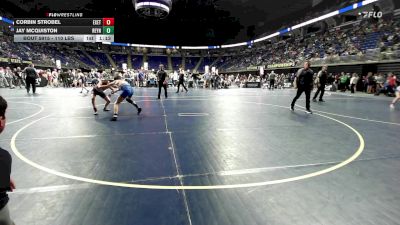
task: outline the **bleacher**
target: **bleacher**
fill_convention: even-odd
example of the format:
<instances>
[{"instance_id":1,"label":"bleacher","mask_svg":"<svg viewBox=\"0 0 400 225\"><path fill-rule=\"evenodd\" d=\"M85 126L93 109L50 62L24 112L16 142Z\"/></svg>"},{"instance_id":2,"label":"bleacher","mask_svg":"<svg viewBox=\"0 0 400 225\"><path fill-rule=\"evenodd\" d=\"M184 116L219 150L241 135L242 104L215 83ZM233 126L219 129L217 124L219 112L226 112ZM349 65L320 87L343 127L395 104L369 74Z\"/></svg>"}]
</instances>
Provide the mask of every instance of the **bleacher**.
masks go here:
<instances>
[{"instance_id":1,"label":"bleacher","mask_svg":"<svg viewBox=\"0 0 400 225\"><path fill-rule=\"evenodd\" d=\"M90 59L81 51L79 50L75 50L75 51L77 54L79 60L93 68L96 67L96 64Z\"/></svg>"},{"instance_id":2,"label":"bleacher","mask_svg":"<svg viewBox=\"0 0 400 225\"><path fill-rule=\"evenodd\" d=\"M160 64L163 64L165 68L166 68L168 64L168 60L167 56L148 56L149 69L153 69L157 70L158 69Z\"/></svg>"},{"instance_id":3,"label":"bleacher","mask_svg":"<svg viewBox=\"0 0 400 225\"><path fill-rule=\"evenodd\" d=\"M202 62L198 68L197 70L200 72L204 72L205 71L205 67L206 65L211 66L211 64L218 58L214 57L204 57Z\"/></svg>"},{"instance_id":4,"label":"bleacher","mask_svg":"<svg viewBox=\"0 0 400 225\"><path fill-rule=\"evenodd\" d=\"M118 69L122 69L122 65L123 63L127 64L128 56L125 54L112 54L110 55L113 60L117 66Z\"/></svg>"},{"instance_id":5,"label":"bleacher","mask_svg":"<svg viewBox=\"0 0 400 225\"><path fill-rule=\"evenodd\" d=\"M374 24L359 22L337 29L330 29L329 33L318 33L310 34L304 37L294 37L263 45L256 45L251 48L237 48L234 53L230 51L230 56L223 57L214 63L217 57L205 57L196 69L200 72L204 72L204 66L214 64L220 71L227 70L242 70L250 66L255 66L279 63L294 62L298 65L306 59L319 60L335 60L341 57L354 61L360 59L359 55L362 55L362 59L368 60L377 59L377 52L383 52L387 49L391 50L386 55L397 55L390 52L396 52L399 47L399 34L394 31L400 27L398 18ZM119 69L123 68L121 64L127 62L128 56L123 53L127 51L121 48L119 53L118 47L114 46L112 54L107 52L111 49L104 47L101 52L89 45L83 47L91 57L81 50L70 50L75 48L66 44L20 43L13 43L11 34L0 36L0 56L32 61L37 65L53 67L56 60L60 60L63 66L67 65L71 68L80 67L94 68L98 67L111 68L112 66L106 54L110 54ZM164 64L168 69L170 65L175 70L184 63L186 71L195 69L201 58L197 56L187 56L182 64L182 56L171 56L171 62L169 66L167 55L152 56L148 55L149 69L157 69L160 63ZM143 65L143 55L133 55L131 59L132 66L135 70ZM225 50L221 50L220 54L225 54Z\"/></svg>"},{"instance_id":6,"label":"bleacher","mask_svg":"<svg viewBox=\"0 0 400 225\"><path fill-rule=\"evenodd\" d=\"M172 56L171 59L172 65L172 69L174 70L178 70L179 68L182 64L182 57L178 56L180 57L176 57Z\"/></svg>"},{"instance_id":7,"label":"bleacher","mask_svg":"<svg viewBox=\"0 0 400 225\"><path fill-rule=\"evenodd\" d=\"M185 69L188 70L193 70L197 64L200 59L200 57L186 57L185 60Z\"/></svg>"},{"instance_id":8,"label":"bleacher","mask_svg":"<svg viewBox=\"0 0 400 225\"><path fill-rule=\"evenodd\" d=\"M104 53L100 52L88 52L88 54L94 58L98 63L104 67L109 68L113 67L112 66L107 58L107 57Z\"/></svg>"},{"instance_id":9,"label":"bleacher","mask_svg":"<svg viewBox=\"0 0 400 225\"><path fill-rule=\"evenodd\" d=\"M143 65L143 56L141 55L131 55L131 60L132 68L135 69L140 69Z\"/></svg>"},{"instance_id":10,"label":"bleacher","mask_svg":"<svg viewBox=\"0 0 400 225\"><path fill-rule=\"evenodd\" d=\"M366 35L364 40L362 41L360 45L362 50L371 49L373 49L377 47L378 40L379 40L381 36L381 32L373 32Z\"/></svg>"},{"instance_id":11,"label":"bleacher","mask_svg":"<svg viewBox=\"0 0 400 225\"><path fill-rule=\"evenodd\" d=\"M227 57L224 56L222 57L218 60L217 60L213 66L215 66L217 68L221 68L223 64L227 61Z\"/></svg>"}]
</instances>

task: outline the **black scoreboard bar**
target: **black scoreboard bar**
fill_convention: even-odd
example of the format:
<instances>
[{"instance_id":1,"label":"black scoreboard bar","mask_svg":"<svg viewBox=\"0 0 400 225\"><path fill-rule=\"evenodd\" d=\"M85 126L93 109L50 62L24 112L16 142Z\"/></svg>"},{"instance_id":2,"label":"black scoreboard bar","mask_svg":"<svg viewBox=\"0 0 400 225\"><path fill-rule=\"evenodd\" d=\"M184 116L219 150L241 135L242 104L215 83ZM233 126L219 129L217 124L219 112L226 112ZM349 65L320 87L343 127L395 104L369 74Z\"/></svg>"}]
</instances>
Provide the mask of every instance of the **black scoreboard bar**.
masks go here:
<instances>
[{"instance_id":1,"label":"black scoreboard bar","mask_svg":"<svg viewBox=\"0 0 400 225\"><path fill-rule=\"evenodd\" d=\"M14 42L114 42L114 18L18 18L14 20Z\"/></svg>"},{"instance_id":2,"label":"black scoreboard bar","mask_svg":"<svg viewBox=\"0 0 400 225\"><path fill-rule=\"evenodd\" d=\"M103 27L101 26L94 27L93 25L92 27L86 26L63 26L61 27L15 27L14 30L14 34L103 34ZM110 29L109 34L113 34ZM107 32L107 30L104 31Z\"/></svg>"}]
</instances>

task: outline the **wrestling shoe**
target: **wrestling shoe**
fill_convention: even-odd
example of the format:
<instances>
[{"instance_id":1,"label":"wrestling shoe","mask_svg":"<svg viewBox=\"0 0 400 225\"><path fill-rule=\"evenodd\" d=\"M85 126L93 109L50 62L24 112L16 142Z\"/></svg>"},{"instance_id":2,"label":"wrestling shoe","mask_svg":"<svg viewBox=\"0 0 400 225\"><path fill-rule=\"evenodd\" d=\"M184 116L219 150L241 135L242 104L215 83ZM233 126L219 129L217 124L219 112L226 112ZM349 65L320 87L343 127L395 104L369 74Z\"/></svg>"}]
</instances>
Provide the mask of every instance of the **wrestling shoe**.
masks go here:
<instances>
[{"instance_id":1,"label":"wrestling shoe","mask_svg":"<svg viewBox=\"0 0 400 225\"><path fill-rule=\"evenodd\" d=\"M310 114L314 113L309 109L305 111L305 113Z\"/></svg>"},{"instance_id":2,"label":"wrestling shoe","mask_svg":"<svg viewBox=\"0 0 400 225\"><path fill-rule=\"evenodd\" d=\"M117 121L118 115L116 114L114 114L111 120L112 121Z\"/></svg>"},{"instance_id":3,"label":"wrestling shoe","mask_svg":"<svg viewBox=\"0 0 400 225\"><path fill-rule=\"evenodd\" d=\"M322 99L320 99L319 102L326 102Z\"/></svg>"},{"instance_id":4,"label":"wrestling shoe","mask_svg":"<svg viewBox=\"0 0 400 225\"><path fill-rule=\"evenodd\" d=\"M137 116L138 114L139 116L142 110L142 108L138 108Z\"/></svg>"},{"instance_id":5,"label":"wrestling shoe","mask_svg":"<svg viewBox=\"0 0 400 225\"><path fill-rule=\"evenodd\" d=\"M110 109L104 108L103 111L108 112L106 111L110 111Z\"/></svg>"},{"instance_id":6,"label":"wrestling shoe","mask_svg":"<svg viewBox=\"0 0 400 225\"><path fill-rule=\"evenodd\" d=\"M390 104L390 108L392 109L396 109L395 108L394 104Z\"/></svg>"},{"instance_id":7,"label":"wrestling shoe","mask_svg":"<svg viewBox=\"0 0 400 225\"><path fill-rule=\"evenodd\" d=\"M294 106L291 106L290 109L292 111L294 111Z\"/></svg>"},{"instance_id":8,"label":"wrestling shoe","mask_svg":"<svg viewBox=\"0 0 400 225\"><path fill-rule=\"evenodd\" d=\"M316 99L312 99L313 102L317 102L317 100Z\"/></svg>"}]
</instances>

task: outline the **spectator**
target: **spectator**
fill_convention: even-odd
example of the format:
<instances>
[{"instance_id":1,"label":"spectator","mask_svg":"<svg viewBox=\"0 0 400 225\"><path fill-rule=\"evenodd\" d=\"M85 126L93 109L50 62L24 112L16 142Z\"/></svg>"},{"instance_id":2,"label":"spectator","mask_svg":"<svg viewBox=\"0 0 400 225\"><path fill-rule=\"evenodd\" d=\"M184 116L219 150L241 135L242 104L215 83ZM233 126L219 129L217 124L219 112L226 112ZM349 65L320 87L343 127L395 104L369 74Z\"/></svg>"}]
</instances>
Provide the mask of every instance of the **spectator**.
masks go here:
<instances>
[{"instance_id":1,"label":"spectator","mask_svg":"<svg viewBox=\"0 0 400 225\"><path fill-rule=\"evenodd\" d=\"M344 73L342 73L342 76L340 78L340 86L341 92L345 92L346 90L347 89L348 89L347 85L350 79L348 75Z\"/></svg>"},{"instance_id":2,"label":"spectator","mask_svg":"<svg viewBox=\"0 0 400 225\"><path fill-rule=\"evenodd\" d=\"M383 75L382 76L382 72L381 74L380 72L376 78L375 93L375 95L379 95L379 94L384 88L385 79Z\"/></svg>"},{"instance_id":3,"label":"spectator","mask_svg":"<svg viewBox=\"0 0 400 225\"><path fill-rule=\"evenodd\" d=\"M353 73L352 78L350 80L350 85L351 93L355 93L356 86L358 82L359 79L357 74L355 73Z\"/></svg>"},{"instance_id":4,"label":"spectator","mask_svg":"<svg viewBox=\"0 0 400 225\"><path fill-rule=\"evenodd\" d=\"M1 88L8 87L8 83L6 78L5 75L5 71L3 67L0 67L0 86Z\"/></svg>"},{"instance_id":5,"label":"spectator","mask_svg":"<svg viewBox=\"0 0 400 225\"><path fill-rule=\"evenodd\" d=\"M14 69L15 85L20 87L21 90L23 85L24 87L25 85L21 69L20 67L16 67L18 68L14 68Z\"/></svg>"},{"instance_id":6,"label":"spectator","mask_svg":"<svg viewBox=\"0 0 400 225\"><path fill-rule=\"evenodd\" d=\"M366 78L367 84L367 93L370 94L374 92L375 91L375 87L376 83L375 79L372 73L370 72L369 72Z\"/></svg>"}]
</instances>

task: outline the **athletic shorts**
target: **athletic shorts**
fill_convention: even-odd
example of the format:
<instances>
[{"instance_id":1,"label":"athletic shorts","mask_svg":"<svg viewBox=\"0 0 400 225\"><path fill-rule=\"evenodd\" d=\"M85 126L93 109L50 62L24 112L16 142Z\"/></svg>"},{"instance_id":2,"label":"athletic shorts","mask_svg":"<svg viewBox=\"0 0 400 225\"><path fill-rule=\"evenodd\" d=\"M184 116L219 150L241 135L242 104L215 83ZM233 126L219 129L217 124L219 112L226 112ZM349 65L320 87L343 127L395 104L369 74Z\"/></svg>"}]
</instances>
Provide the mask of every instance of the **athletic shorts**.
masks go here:
<instances>
[{"instance_id":1,"label":"athletic shorts","mask_svg":"<svg viewBox=\"0 0 400 225\"><path fill-rule=\"evenodd\" d=\"M119 89L123 92L119 95L124 98L130 97L128 98L132 97L134 92L133 93L133 88L129 85L125 85L123 86Z\"/></svg>"},{"instance_id":2,"label":"athletic shorts","mask_svg":"<svg viewBox=\"0 0 400 225\"><path fill-rule=\"evenodd\" d=\"M106 98L106 95L103 90L100 89L95 87L94 89L93 87L92 93L94 96L98 96L97 95L101 97L102 98Z\"/></svg>"}]
</instances>

